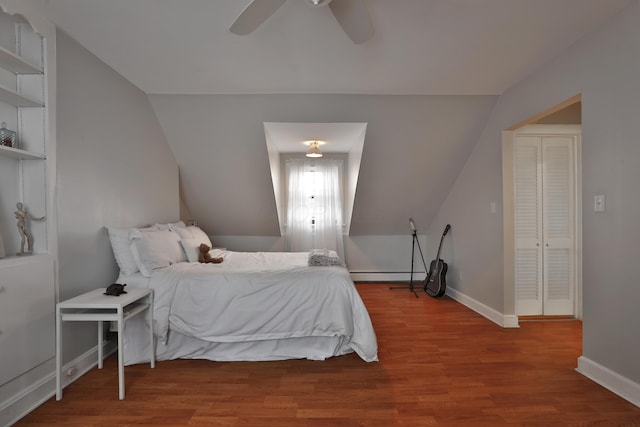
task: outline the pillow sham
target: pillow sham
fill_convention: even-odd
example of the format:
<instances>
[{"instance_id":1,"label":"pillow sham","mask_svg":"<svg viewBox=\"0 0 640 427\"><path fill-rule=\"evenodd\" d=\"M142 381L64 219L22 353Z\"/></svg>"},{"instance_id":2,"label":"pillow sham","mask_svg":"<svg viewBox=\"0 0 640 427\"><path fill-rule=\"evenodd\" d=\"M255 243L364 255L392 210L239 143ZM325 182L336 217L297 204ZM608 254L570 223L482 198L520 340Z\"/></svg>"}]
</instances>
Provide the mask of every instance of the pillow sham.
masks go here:
<instances>
[{"instance_id":1,"label":"pillow sham","mask_svg":"<svg viewBox=\"0 0 640 427\"><path fill-rule=\"evenodd\" d=\"M175 227L173 230L183 239L198 239L199 241L198 245L202 243L206 243L209 247L213 247L212 243L208 235L201 229L197 226L188 226L184 228L180 227Z\"/></svg>"},{"instance_id":2,"label":"pillow sham","mask_svg":"<svg viewBox=\"0 0 640 427\"><path fill-rule=\"evenodd\" d=\"M201 229L197 226L189 226L188 225L187 230L191 232L193 238L201 240L200 241L200 243L204 243L208 245L210 248L214 246L213 245L208 235Z\"/></svg>"},{"instance_id":3,"label":"pillow sham","mask_svg":"<svg viewBox=\"0 0 640 427\"><path fill-rule=\"evenodd\" d=\"M127 228L105 227L107 228L110 241L116 262L121 272L128 275L134 274L139 271L137 264L133 256L130 245L131 244L129 236L132 229L131 228ZM149 230L157 228L153 225L152 227L145 228L142 230Z\"/></svg>"},{"instance_id":4,"label":"pillow sham","mask_svg":"<svg viewBox=\"0 0 640 427\"><path fill-rule=\"evenodd\" d=\"M133 229L130 234L131 246L131 250L139 270L146 277L151 277L152 270L165 267L175 263L185 261L186 257L180 244L180 236L176 233L170 230L143 230Z\"/></svg>"},{"instance_id":5,"label":"pillow sham","mask_svg":"<svg viewBox=\"0 0 640 427\"><path fill-rule=\"evenodd\" d=\"M200 252L199 247L201 243L200 239L194 238L189 238L185 239L181 239L180 242L183 248L187 258L187 262L199 262L199 256Z\"/></svg>"},{"instance_id":6,"label":"pillow sham","mask_svg":"<svg viewBox=\"0 0 640 427\"><path fill-rule=\"evenodd\" d=\"M178 227L182 228L186 228L186 224L181 220L173 223L169 223L155 224L155 226L159 229L168 230L172 230L176 231L173 229Z\"/></svg>"}]
</instances>

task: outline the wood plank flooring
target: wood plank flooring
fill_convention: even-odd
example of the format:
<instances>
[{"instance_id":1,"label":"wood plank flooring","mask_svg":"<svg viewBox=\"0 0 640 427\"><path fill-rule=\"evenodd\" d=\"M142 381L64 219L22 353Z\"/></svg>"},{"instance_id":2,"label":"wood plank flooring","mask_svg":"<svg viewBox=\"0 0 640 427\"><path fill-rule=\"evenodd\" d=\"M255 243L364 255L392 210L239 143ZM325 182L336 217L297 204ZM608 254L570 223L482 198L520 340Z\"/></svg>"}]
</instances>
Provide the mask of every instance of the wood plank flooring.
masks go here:
<instances>
[{"instance_id":1,"label":"wood plank flooring","mask_svg":"<svg viewBox=\"0 0 640 427\"><path fill-rule=\"evenodd\" d=\"M380 363L366 363L353 354L322 361L230 362L221 363L197 360L160 361L155 369L142 365L126 367L126 400L118 401L117 363L114 355L107 359L103 370L94 369L66 388L61 402L52 398L15 425L20 426L184 426L201 425L224 426L502 426L640 426L640 409L574 371L581 352L581 321L524 322L519 329L503 329L447 297L437 300L421 294L419 300L407 291L391 289L383 284L358 284L358 288L370 312L378 336Z\"/></svg>"}]
</instances>

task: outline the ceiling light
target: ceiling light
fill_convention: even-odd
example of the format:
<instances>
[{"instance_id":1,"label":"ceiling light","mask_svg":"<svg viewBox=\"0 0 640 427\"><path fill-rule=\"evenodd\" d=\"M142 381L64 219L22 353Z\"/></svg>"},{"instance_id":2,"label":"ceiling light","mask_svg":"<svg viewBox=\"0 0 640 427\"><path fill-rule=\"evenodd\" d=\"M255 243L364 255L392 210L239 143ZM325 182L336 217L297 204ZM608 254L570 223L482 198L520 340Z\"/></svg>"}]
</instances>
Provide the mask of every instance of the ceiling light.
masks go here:
<instances>
[{"instance_id":1,"label":"ceiling light","mask_svg":"<svg viewBox=\"0 0 640 427\"><path fill-rule=\"evenodd\" d=\"M322 157L323 155L320 150L319 146L325 143L324 141L312 140L308 141L305 141L304 144L309 146L308 147L306 155L307 157L316 158Z\"/></svg>"},{"instance_id":2,"label":"ceiling light","mask_svg":"<svg viewBox=\"0 0 640 427\"><path fill-rule=\"evenodd\" d=\"M309 146L306 155L308 157L317 158L322 157L322 154L316 141L313 141Z\"/></svg>"}]
</instances>

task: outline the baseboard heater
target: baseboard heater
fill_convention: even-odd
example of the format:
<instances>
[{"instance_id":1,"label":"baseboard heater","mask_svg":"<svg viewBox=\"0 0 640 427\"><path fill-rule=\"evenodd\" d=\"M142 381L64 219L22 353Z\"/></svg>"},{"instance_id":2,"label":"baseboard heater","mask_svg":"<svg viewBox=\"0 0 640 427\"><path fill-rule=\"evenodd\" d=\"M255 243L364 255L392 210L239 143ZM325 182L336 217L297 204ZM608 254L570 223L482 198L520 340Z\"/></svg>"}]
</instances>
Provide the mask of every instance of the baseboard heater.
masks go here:
<instances>
[{"instance_id":1,"label":"baseboard heater","mask_svg":"<svg viewBox=\"0 0 640 427\"><path fill-rule=\"evenodd\" d=\"M410 282L411 278L411 271L350 271L351 278L355 282L380 283ZM414 282L423 280L426 276L426 272L422 271L413 271L413 278Z\"/></svg>"}]
</instances>

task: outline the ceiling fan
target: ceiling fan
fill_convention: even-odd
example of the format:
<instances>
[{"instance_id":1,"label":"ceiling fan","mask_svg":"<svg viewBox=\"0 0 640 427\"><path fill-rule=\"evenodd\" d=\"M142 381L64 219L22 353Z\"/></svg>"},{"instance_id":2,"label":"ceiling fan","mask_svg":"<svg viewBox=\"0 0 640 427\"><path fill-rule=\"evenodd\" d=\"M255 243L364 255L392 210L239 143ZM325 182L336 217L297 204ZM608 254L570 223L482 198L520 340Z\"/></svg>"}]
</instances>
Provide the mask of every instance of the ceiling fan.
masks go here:
<instances>
[{"instance_id":1,"label":"ceiling fan","mask_svg":"<svg viewBox=\"0 0 640 427\"><path fill-rule=\"evenodd\" d=\"M372 37L374 32L370 17L364 0L304 0L310 5L314 7L320 7L328 5L340 25L353 42L357 44L364 43ZM230 31L235 34L244 35L251 33L256 29L273 14L287 0L252 0L236 19L230 27Z\"/></svg>"}]
</instances>

